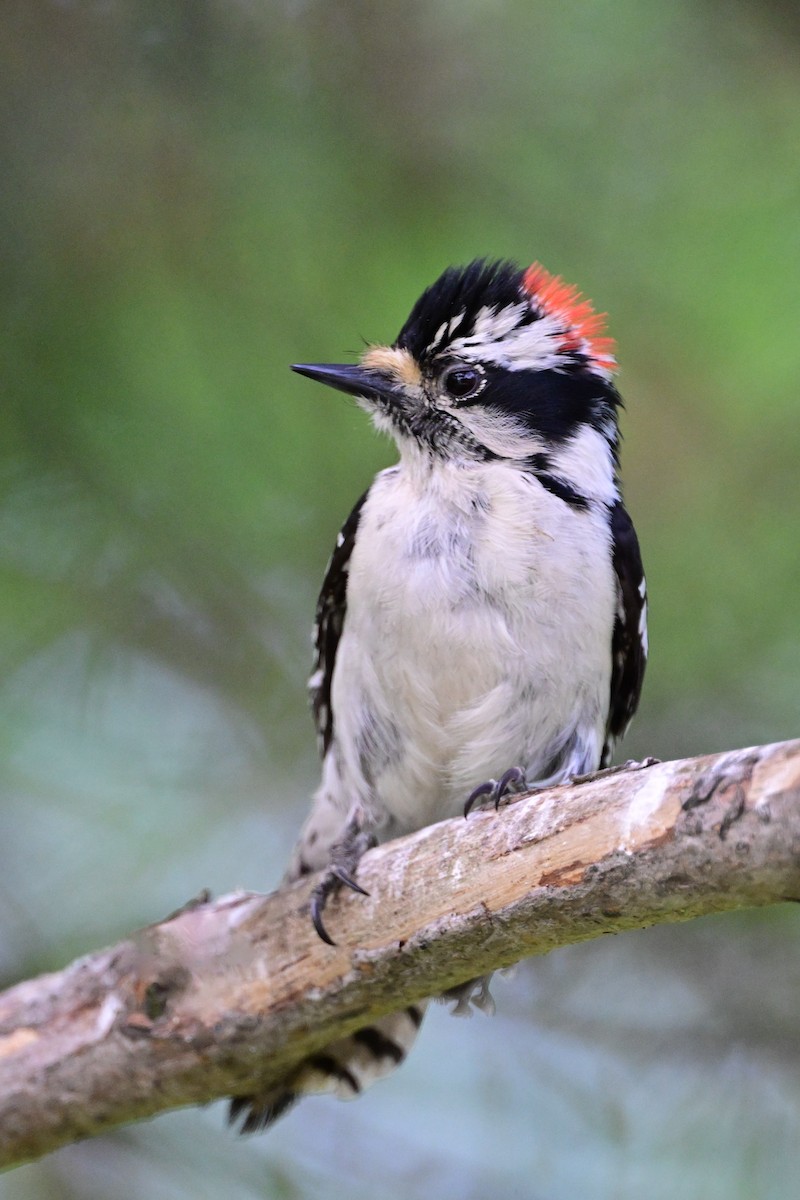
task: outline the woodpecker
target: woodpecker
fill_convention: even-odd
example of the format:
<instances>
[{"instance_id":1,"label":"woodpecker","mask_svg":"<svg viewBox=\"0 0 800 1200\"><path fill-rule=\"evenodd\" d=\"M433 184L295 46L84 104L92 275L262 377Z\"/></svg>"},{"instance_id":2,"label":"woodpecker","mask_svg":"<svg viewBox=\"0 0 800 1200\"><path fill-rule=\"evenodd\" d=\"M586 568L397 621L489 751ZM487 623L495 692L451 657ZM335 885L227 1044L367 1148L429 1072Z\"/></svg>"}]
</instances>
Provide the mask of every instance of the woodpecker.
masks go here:
<instances>
[{"instance_id":1,"label":"woodpecker","mask_svg":"<svg viewBox=\"0 0 800 1200\"><path fill-rule=\"evenodd\" d=\"M332 942L323 914L327 898L342 885L361 891L354 874L366 848L466 811L478 799L497 805L506 794L560 783L605 767L638 706L647 653L646 590L636 532L622 501L618 473L620 397L613 383L614 343L604 332L604 320L576 290L536 263L524 270L508 262L475 261L463 268L449 268L421 295L392 345L370 345L355 365L296 365L293 370L349 394L396 443L400 461L377 475L342 527L322 585L314 635L316 662L309 686L322 760L322 779L286 876L287 881L322 870L310 912L320 938ZM231 1114L245 1132L267 1126L305 1092L332 1091L346 1099L401 1063L420 1028L423 1002L381 1019L306 1060L282 1086L264 1095L234 1097ZM490 1005L485 980L476 980L455 993L458 1008Z\"/></svg>"}]
</instances>

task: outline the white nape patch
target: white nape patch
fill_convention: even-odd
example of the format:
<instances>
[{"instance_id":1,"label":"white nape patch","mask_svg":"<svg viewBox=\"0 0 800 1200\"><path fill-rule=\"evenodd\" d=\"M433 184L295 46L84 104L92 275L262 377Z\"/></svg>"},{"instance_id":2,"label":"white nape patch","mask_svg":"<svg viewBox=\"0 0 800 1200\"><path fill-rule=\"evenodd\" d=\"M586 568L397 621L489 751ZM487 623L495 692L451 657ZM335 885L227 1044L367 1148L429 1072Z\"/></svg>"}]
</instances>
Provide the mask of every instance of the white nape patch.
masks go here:
<instances>
[{"instance_id":1,"label":"white nape patch","mask_svg":"<svg viewBox=\"0 0 800 1200\"><path fill-rule=\"evenodd\" d=\"M471 343L493 343L512 334L522 319L528 312L529 304L521 302L498 310L487 306L482 307L478 312L473 327L473 333L462 340ZM522 333L542 323L537 321L523 326L516 333Z\"/></svg>"},{"instance_id":2,"label":"white nape patch","mask_svg":"<svg viewBox=\"0 0 800 1200\"><path fill-rule=\"evenodd\" d=\"M564 350L564 339L570 331L558 317L546 314L531 322L519 324L529 311L529 304L523 302L497 310L487 306L479 310L471 335L453 340L449 348L455 354L461 354L514 370L530 369L534 370L557 369L566 363L574 360L574 350ZM609 357L607 366L598 360L589 341L581 339L579 352L586 357L588 368L607 381L612 375L613 360Z\"/></svg>"},{"instance_id":3,"label":"white nape patch","mask_svg":"<svg viewBox=\"0 0 800 1200\"><path fill-rule=\"evenodd\" d=\"M520 303L497 311L485 306L478 313L471 333L467 336L455 339L449 347L454 354L489 362L511 369L544 369L558 366L563 360L563 355L559 352L558 341L564 330L551 318L545 317L523 325L518 324L528 311L528 304Z\"/></svg>"},{"instance_id":4,"label":"white nape patch","mask_svg":"<svg viewBox=\"0 0 800 1200\"><path fill-rule=\"evenodd\" d=\"M609 504L618 499L618 490L615 480L614 464L611 448L601 432L590 426L582 425L577 432L560 446L550 452L550 462L553 473L564 478L582 495Z\"/></svg>"},{"instance_id":5,"label":"white nape patch","mask_svg":"<svg viewBox=\"0 0 800 1200\"><path fill-rule=\"evenodd\" d=\"M663 801L666 786L662 772L647 770L643 775L642 784L622 815L622 836L619 848L630 853L632 834L651 820Z\"/></svg>"}]
</instances>

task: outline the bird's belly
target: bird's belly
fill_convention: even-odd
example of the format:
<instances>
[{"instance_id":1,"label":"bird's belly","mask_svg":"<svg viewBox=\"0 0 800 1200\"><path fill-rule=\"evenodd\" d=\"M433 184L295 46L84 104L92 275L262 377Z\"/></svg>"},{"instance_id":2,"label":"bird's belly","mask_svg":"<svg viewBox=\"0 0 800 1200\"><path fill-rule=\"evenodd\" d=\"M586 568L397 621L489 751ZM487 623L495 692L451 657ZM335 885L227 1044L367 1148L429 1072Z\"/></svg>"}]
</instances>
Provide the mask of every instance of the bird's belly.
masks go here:
<instances>
[{"instance_id":1,"label":"bird's belly","mask_svg":"<svg viewBox=\"0 0 800 1200\"><path fill-rule=\"evenodd\" d=\"M379 568L351 576L348 614L333 682L341 771L350 795L358 795L381 827L380 837L391 837L460 812L472 787L514 765L523 765L531 781L593 767L599 763L609 696L614 593L610 561L581 546L580 525L566 523L577 553L567 555L548 538L528 537L524 553L511 556L502 536L463 536L461 547L450 529L449 545L438 553L408 552L421 539L407 536L399 552L392 555L390 542Z\"/></svg>"}]
</instances>

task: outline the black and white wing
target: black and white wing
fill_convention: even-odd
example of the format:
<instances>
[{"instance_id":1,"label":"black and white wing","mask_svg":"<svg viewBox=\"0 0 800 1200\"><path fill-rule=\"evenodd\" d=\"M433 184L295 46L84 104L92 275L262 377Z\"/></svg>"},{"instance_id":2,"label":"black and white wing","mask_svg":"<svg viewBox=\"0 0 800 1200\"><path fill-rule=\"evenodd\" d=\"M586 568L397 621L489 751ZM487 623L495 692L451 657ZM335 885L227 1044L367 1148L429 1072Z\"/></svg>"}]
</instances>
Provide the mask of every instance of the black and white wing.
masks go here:
<instances>
[{"instance_id":1,"label":"black and white wing","mask_svg":"<svg viewBox=\"0 0 800 1200\"><path fill-rule=\"evenodd\" d=\"M630 517L620 500L610 511L613 565L617 581L617 611L612 640L612 669L609 711L602 765L608 765L615 741L623 736L638 706L647 658L647 608L646 585L637 536Z\"/></svg>"},{"instance_id":2,"label":"black and white wing","mask_svg":"<svg viewBox=\"0 0 800 1200\"><path fill-rule=\"evenodd\" d=\"M337 537L335 547L326 571L317 605L313 637L315 652L314 669L308 684L312 711L317 733L320 754L323 758L330 745L333 733L333 714L331 704L331 688L337 650L345 619L348 571L362 507L367 495L366 491L358 501Z\"/></svg>"}]
</instances>

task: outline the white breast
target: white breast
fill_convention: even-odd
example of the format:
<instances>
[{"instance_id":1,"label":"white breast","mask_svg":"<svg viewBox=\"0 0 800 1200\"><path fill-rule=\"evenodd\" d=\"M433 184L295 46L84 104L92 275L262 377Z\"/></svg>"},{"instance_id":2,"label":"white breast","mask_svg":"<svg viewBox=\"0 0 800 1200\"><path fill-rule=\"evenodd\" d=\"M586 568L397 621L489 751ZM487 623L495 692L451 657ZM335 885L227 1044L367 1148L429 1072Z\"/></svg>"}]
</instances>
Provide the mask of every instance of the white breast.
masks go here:
<instances>
[{"instance_id":1,"label":"white breast","mask_svg":"<svg viewBox=\"0 0 800 1200\"><path fill-rule=\"evenodd\" d=\"M534 478L505 464L438 464L423 477L402 464L379 475L364 506L350 566L346 618L332 683L337 751L326 772L328 787L340 788L342 805L359 798L387 838L459 812L472 787L514 765L523 765L531 781L593 768L599 764L609 699L612 631L616 598L608 531L601 511L574 509L546 491Z\"/></svg>"}]
</instances>

